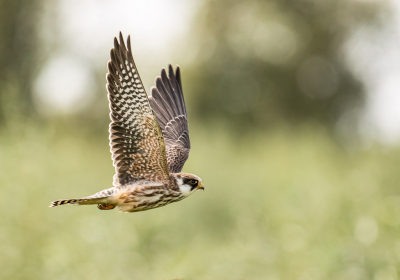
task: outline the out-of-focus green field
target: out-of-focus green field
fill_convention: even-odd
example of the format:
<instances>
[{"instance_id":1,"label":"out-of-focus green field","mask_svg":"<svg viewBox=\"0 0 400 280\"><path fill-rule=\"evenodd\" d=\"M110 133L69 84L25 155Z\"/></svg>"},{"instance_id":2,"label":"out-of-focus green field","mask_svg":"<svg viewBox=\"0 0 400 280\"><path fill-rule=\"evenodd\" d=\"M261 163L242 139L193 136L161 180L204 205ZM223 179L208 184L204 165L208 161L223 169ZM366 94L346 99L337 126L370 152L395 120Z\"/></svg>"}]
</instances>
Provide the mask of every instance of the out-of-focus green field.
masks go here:
<instances>
[{"instance_id":1,"label":"out-of-focus green field","mask_svg":"<svg viewBox=\"0 0 400 280\"><path fill-rule=\"evenodd\" d=\"M94 206L64 206L48 209L49 202L57 199L86 196L111 186L114 171L111 162L106 131L102 136L87 136L78 131L68 133L33 125L29 129L9 128L0 131L0 279L230 279L307 280L320 279L355 280L360 279L391 280L400 279L400 150L376 147L366 150L346 152L333 143L326 134L316 129L304 129L294 132L285 131L260 134L237 139L222 132L222 128L207 130L191 125L192 153L183 171L194 173L202 177L206 189L178 203L150 211L130 214L99 210Z\"/></svg>"}]
</instances>

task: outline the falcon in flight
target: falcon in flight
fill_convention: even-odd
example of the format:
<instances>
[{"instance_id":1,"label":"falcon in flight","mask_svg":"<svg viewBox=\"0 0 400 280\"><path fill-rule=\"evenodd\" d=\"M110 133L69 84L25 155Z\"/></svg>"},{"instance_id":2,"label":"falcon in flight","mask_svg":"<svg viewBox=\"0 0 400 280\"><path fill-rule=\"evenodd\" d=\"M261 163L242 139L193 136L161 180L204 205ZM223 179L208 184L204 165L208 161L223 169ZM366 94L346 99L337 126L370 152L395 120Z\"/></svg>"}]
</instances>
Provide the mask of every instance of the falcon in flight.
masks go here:
<instances>
[{"instance_id":1,"label":"falcon in flight","mask_svg":"<svg viewBox=\"0 0 400 280\"><path fill-rule=\"evenodd\" d=\"M178 66L175 72L170 64L168 68L168 77L165 68L161 72L161 77L156 77L156 86L151 88L151 97L147 96L132 56L130 35L127 39L127 48L121 32L118 40L114 37L114 46L111 50L111 59L108 63L107 85L111 122L109 128L109 138L113 162L116 172L114 176L113 187L99 192L93 195L80 198L58 200L51 203L50 207L68 204L85 205L97 204L98 208L102 210L110 210L116 207L122 212L132 212L143 211L159 207L182 200L200 189L204 190L202 180L196 175L181 172L183 166L189 155L190 149L190 144L187 115L182 88L180 69Z\"/></svg>"}]
</instances>

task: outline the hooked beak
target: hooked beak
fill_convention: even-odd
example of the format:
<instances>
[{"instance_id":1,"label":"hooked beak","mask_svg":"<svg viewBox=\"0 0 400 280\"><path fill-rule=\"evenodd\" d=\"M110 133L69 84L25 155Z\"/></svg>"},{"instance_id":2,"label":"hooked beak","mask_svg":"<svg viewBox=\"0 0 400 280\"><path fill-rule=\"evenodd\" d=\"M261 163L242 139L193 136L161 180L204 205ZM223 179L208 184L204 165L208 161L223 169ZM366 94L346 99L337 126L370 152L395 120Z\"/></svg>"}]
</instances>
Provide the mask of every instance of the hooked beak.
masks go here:
<instances>
[{"instance_id":1,"label":"hooked beak","mask_svg":"<svg viewBox=\"0 0 400 280\"><path fill-rule=\"evenodd\" d=\"M200 182L198 186L197 185L197 189L200 189L204 191L205 188L204 187L203 183Z\"/></svg>"}]
</instances>

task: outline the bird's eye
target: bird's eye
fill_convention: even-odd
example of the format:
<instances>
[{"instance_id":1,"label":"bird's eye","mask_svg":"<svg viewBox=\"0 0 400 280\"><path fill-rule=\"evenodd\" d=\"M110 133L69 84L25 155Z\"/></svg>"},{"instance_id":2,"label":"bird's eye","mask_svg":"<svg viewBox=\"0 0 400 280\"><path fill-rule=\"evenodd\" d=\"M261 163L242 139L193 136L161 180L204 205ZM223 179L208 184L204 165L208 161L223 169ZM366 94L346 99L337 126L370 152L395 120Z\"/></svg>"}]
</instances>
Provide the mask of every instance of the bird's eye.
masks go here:
<instances>
[{"instance_id":1,"label":"bird's eye","mask_svg":"<svg viewBox=\"0 0 400 280\"><path fill-rule=\"evenodd\" d=\"M197 180L193 180L193 179L188 182L192 185L196 185L197 184Z\"/></svg>"}]
</instances>

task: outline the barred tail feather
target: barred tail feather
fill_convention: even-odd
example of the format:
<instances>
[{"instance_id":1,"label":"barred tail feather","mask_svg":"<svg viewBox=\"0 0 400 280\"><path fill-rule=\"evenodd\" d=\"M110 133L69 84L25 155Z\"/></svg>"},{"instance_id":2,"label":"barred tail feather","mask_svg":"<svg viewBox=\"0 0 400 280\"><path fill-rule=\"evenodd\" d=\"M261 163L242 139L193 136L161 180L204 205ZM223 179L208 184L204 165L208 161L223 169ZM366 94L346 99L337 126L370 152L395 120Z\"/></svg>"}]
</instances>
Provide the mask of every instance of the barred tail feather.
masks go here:
<instances>
[{"instance_id":1,"label":"barred tail feather","mask_svg":"<svg viewBox=\"0 0 400 280\"><path fill-rule=\"evenodd\" d=\"M55 207L61 205L69 204L73 204L78 205L85 201L89 200L87 199L62 199L64 200L60 200L54 201L52 202L49 207Z\"/></svg>"},{"instance_id":2,"label":"barred tail feather","mask_svg":"<svg viewBox=\"0 0 400 280\"><path fill-rule=\"evenodd\" d=\"M102 204L106 204L110 202L109 200L111 199L113 195L115 190L114 188L110 188L97 193L91 196L79 198L67 199L63 199L52 202L49 207L55 207L61 205L71 204L76 205L85 205Z\"/></svg>"}]
</instances>

